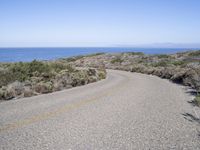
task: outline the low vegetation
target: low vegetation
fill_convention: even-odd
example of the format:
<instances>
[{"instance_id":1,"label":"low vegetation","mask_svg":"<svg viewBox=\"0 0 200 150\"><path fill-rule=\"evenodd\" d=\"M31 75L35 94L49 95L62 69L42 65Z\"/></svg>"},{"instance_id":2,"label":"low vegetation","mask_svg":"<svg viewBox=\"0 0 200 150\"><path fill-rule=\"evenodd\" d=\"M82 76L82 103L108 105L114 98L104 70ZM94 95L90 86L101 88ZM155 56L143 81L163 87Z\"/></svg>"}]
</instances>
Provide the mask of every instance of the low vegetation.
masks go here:
<instances>
[{"instance_id":1,"label":"low vegetation","mask_svg":"<svg viewBox=\"0 0 200 150\"><path fill-rule=\"evenodd\" d=\"M27 97L40 94L47 93L77 86L83 85L103 79L106 77L105 69L76 69L72 64L60 61L50 62L45 62L35 60L31 62L6 63L0 65L0 100L7 100L15 98Z\"/></svg>"},{"instance_id":2,"label":"low vegetation","mask_svg":"<svg viewBox=\"0 0 200 150\"><path fill-rule=\"evenodd\" d=\"M190 52L189 56L194 57L200 57L200 51L194 51Z\"/></svg>"},{"instance_id":3,"label":"low vegetation","mask_svg":"<svg viewBox=\"0 0 200 150\"><path fill-rule=\"evenodd\" d=\"M199 107L200 105L200 95L197 95L195 99L195 101Z\"/></svg>"},{"instance_id":4,"label":"low vegetation","mask_svg":"<svg viewBox=\"0 0 200 150\"><path fill-rule=\"evenodd\" d=\"M111 54L101 53L93 54L85 56L77 56L69 58L65 58L52 62L48 62L34 61L27 63L21 63L23 62L16 63L0 64L0 99L10 99L18 97L23 97L35 95L43 93L47 93L77 86L78 86L97 81L106 77L106 72L103 68L123 70L132 72L136 72L155 75L172 81L181 84L192 87L198 93L200 93L200 50L198 51L191 51L178 53L174 54L164 55L165 54L157 55L148 55L138 52L132 52ZM98 69L77 69L73 66L79 67L88 68L100 68ZM200 104L199 96L197 96L195 100L198 105Z\"/></svg>"},{"instance_id":5,"label":"low vegetation","mask_svg":"<svg viewBox=\"0 0 200 150\"><path fill-rule=\"evenodd\" d=\"M122 59L118 57L119 58L115 58L111 60L111 62L112 64L119 63L121 64L123 61Z\"/></svg>"},{"instance_id":6,"label":"low vegetation","mask_svg":"<svg viewBox=\"0 0 200 150\"><path fill-rule=\"evenodd\" d=\"M158 76L162 78L165 78L177 83L192 87L193 88L198 92L196 93L200 92L200 50L196 51L192 51L182 52L174 54L170 54L166 55L167 54L155 55L146 55L142 53L134 52L121 53L111 54L104 54L96 56L88 57L82 57L82 58L75 61L74 64L77 66L93 66L97 67L100 65L107 67L105 68L123 70L133 72L137 72L146 74L150 74ZM197 96L196 100L199 105L199 96Z\"/></svg>"}]
</instances>

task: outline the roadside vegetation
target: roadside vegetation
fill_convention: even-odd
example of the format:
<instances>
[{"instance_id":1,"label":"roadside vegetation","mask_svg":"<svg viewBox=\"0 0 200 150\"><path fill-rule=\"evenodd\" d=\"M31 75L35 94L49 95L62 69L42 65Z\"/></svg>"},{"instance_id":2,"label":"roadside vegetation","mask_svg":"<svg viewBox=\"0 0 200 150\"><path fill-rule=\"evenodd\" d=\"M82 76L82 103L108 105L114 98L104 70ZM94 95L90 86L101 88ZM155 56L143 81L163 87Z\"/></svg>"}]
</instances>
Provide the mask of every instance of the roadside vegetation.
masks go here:
<instances>
[{"instance_id":1,"label":"roadside vegetation","mask_svg":"<svg viewBox=\"0 0 200 150\"><path fill-rule=\"evenodd\" d=\"M42 93L47 93L86 84L100 80L106 78L106 72L104 68L110 69L114 69L147 74L155 75L172 81L195 89L197 93L200 93L200 50L198 51L190 51L173 54L165 55L167 54L155 55L148 55L138 52L116 53L111 54L103 53L99 53L83 56L78 56L67 58L63 58L53 62L48 62L34 61L26 63L21 62L15 63L0 63L0 99L11 99L20 97L24 97L41 94ZM200 97L198 94L195 99L196 103L200 106ZM78 69L74 67L89 68L99 68L97 69Z\"/></svg>"},{"instance_id":2,"label":"roadside vegetation","mask_svg":"<svg viewBox=\"0 0 200 150\"><path fill-rule=\"evenodd\" d=\"M198 51L192 51L180 52L175 54L147 55L146 55L142 53L134 52L120 53L106 54L102 54L97 56L87 57L83 57L79 59L78 59L73 63L77 66L88 66L97 67L101 65L105 66L107 68L111 69L115 69L133 72L156 75L162 78L168 79L174 82L188 86L196 90L197 93L200 93L200 50L196 50ZM199 106L200 103L199 96L200 95L198 95L195 100Z\"/></svg>"},{"instance_id":3,"label":"roadside vegetation","mask_svg":"<svg viewBox=\"0 0 200 150\"><path fill-rule=\"evenodd\" d=\"M197 95L195 99L195 101L199 107L200 105L200 95Z\"/></svg>"},{"instance_id":4,"label":"roadside vegetation","mask_svg":"<svg viewBox=\"0 0 200 150\"><path fill-rule=\"evenodd\" d=\"M0 100L7 100L15 98L27 97L35 95L57 91L64 89L73 87L83 85L103 79L106 77L106 73L105 69L79 69L75 68L72 64L65 62L59 61L49 62L45 62L35 60L31 62L5 63L0 63Z\"/></svg>"}]
</instances>

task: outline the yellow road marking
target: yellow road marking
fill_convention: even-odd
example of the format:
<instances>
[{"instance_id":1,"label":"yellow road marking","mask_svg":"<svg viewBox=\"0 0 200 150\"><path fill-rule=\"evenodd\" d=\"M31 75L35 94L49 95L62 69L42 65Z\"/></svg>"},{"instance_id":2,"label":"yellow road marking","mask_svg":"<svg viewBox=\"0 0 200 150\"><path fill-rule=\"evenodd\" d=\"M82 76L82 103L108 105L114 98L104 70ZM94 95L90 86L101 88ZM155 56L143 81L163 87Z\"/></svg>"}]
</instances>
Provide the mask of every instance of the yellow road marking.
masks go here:
<instances>
[{"instance_id":1,"label":"yellow road marking","mask_svg":"<svg viewBox=\"0 0 200 150\"><path fill-rule=\"evenodd\" d=\"M98 100L103 97L110 95L115 91L121 89L125 87L125 85L128 81L120 85L120 87L116 87L109 90L100 96L91 98L91 99L80 101L76 103L72 104L68 104L53 111L48 112L37 115L34 116L26 119L22 120L9 124L7 124L0 128L0 133L6 131L19 128L28 125L33 124L33 123L48 119L52 117L54 117L65 112L72 110L76 108L78 108L87 104L92 103Z\"/></svg>"}]
</instances>

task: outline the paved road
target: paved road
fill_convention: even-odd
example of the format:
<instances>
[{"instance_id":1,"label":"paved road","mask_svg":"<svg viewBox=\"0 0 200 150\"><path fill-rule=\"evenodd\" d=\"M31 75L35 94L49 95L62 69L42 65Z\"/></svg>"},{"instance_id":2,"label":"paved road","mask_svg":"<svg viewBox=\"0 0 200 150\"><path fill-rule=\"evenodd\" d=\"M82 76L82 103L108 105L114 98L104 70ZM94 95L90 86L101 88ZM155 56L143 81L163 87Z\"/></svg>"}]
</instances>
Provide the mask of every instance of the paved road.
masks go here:
<instances>
[{"instance_id":1,"label":"paved road","mask_svg":"<svg viewBox=\"0 0 200 150\"><path fill-rule=\"evenodd\" d=\"M64 149L85 149L89 150L100 149L151 149L155 150L162 149L182 149L193 150L200 149L199 121L197 117L199 109L194 107L188 102L192 98L183 87L157 77L120 71L115 71L109 70L107 79L84 86L50 94L10 101L0 103L0 150L10 150L15 149L19 150L26 149L53 149L57 150Z\"/></svg>"}]
</instances>

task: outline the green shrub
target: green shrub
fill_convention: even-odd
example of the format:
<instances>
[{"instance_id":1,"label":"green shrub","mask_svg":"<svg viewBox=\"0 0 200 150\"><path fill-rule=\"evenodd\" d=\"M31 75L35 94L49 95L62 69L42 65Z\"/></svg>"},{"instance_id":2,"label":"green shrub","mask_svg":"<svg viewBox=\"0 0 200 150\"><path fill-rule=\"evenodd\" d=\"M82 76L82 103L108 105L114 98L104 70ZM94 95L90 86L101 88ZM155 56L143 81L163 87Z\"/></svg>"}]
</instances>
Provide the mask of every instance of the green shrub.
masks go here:
<instances>
[{"instance_id":1,"label":"green shrub","mask_svg":"<svg viewBox=\"0 0 200 150\"><path fill-rule=\"evenodd\" d=\"M31 62L25 62L11 63L3 66L3 65L0 66L5 68L0 68L0 87L4 86L17 80L22 82L26 80L30 80L31 77L43 77L48 80L50 78L56 74L53 72L57 72L58 73L63 70L67 70L70 72L74 72L74 68L71 65L58 62L48 62L50 63L38 61L35 60Z\"/></svg>"},{"instance_id":2,"label":"green shrub","mask_svg":"<svg viewBox=\"0 0 200 150\"><path fill-rule=\"evenodd\" d=\"M176 66L181 66L186 64L186 62L184 61L173 61L170 63Z\"/></svg>"},{"instance_id":3,"label":"green shrub","mask_svg":"<svg viewBox=\"0 0 200 150\"><path fill-rule=\"evenodd\" d=\"M84 57L91 57L101 55L106 54L102 52L100 53L96 53L87 55Z\"/></svg>"},{"instance_id":4,"label":"green shrub","mask_svg":"<svg viewBox=\"0 0 200 150\"><path fill-rule=\"evenodd\" d=\"M102 80L100 79L105 79L106 77L106 72L104 71L99 71L98 74L99 79Z\"/></svg>"},{"instance_id":5,"label":"green shrub","mask_svg":"<svg viewBox=\"0 0 200 150\"><path fill-rule=\"evenodd\" d=\"M195 101L199 107L200 105L200 95L197 95L195 99Z\"/></svg>"},{"instance_id":6,"label":"green shrub","mask_svg":"<svg viewBox=\"0 0 200 150\"><path fill-rule=\"evenodd\" d=\"M71 65L59 62L52 62L54 63L49 63L49 66L52 71L59 72L63 70L67 70L66 69L72 72L74 71L74 69Z\"/></svg>"},{"instance_id":7,"label":"green shrub","mask_svg":"<svg viewBox=\"0 0 200 150\"><path fill-rule=\"evenodd\" d=\"M112 64L116 63L120 63L120 64L124 61L119 57L112 59L111 62Z\"/></svg>"},{"instance_id":8,"label":"green shrub","mask_svg":"<svg viewBox=\"0 0 200 150\"><path fill-rule=\"evenodd\" d=\"M159 61L161 62L153 63L152 66L155 67L165 67L169 65L169 62L163 61Z\"/></svg>"},{"instance_id":9,"label":"green shrub","mask_svg":"<svg viewBox=\"0 0 200 150\"><path fill-rule=\"evenodd\" d=\"M190 52L188 56L195 57L196 57L200 56L200 50L196 51Z\"/></svg>"},{"instance_id":10,"label":"green shrub","mask_svg":"<svg viewBox=\"0 0 200 150\"><path fill-rule=\"evenodd\" d=\"M64 60L66 62L73 62L77 60L81 59L85 56L81 55L79 55L77 56L71 57L60 59L62 62Z\"/></svg>"},{"instance_id":11,"label":"green shrub","mask_svg":"<svg viewBox=\"0 0 200 150\"><path fill-rule=\"evenodd\" d=\"M12 72L7 69L3 68L1 68L0 71L0 87L4 86L11 82L15 80L15 76Z\"/></svg>"},{"instance_id":12,"label":"green shrub","mask_svg":"<svg viewBox=\"0 0 200 150\"><path fill-rule=\"evenodd\" d=\"M12 64L8 67L9 71L15 76L14 80L24 81L35 75L35 74L40 75L43 73L50 73L51 69L49 65L47 63L41 62L34 60L34 61L26 63L21 62Z\"/></svg>"},{"instance_id":13,"label":"green shrub","mask_svg":"<svg viewBox=\"0 0 200 150\"><path fill-rule=\"evenodd\" d=\"M144 53L142 52L126 52L127 54L134 55L144 55Z\"/></svg>"},{"instance_id":14,"label":"green shrub","mask_svg":"<svg viewBox=\"0 0 200 150\"><path fill-rule=\"evenodd\" d=\"M171 56L164 54L157 54L159 55L154 55L161 59L164 58L169 58Z\"/></svg>"}]
</instances>

